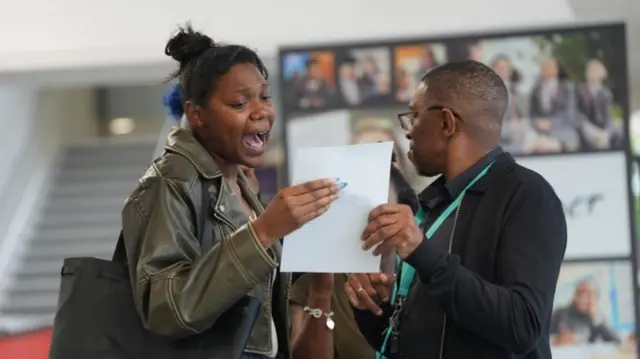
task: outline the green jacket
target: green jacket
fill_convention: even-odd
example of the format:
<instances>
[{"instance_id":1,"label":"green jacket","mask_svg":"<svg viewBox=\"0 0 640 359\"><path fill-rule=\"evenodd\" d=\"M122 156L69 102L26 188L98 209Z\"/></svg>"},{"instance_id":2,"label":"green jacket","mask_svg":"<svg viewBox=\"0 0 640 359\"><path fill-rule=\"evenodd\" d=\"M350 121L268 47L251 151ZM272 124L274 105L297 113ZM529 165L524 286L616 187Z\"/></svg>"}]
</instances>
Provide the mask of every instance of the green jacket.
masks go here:
<instances>
[{"instance_id":1,"label":"green jacket","mask_svg":"<svg viewBox=\"0 0 640 359\"><path fill-rule=\"evenodd\" d=\"M289 348L288 336L289 328L287 294L292 281L289 274L280 274L279 287L273 288L274 273L277 269L281 254L280 242L267 249L260 244L251 226L247 224L249 219L223 179L221 172L212 158L187 129L176 128L169 134L165 147L165 153L152 163L127 201L123 210L123 230L136 306L145 327L158 334L175 338L179 338L198 333L212 326L219 316L241 298L248 294L261 300L262 308L247 345L247 352L266 355L271 352L271 317L275 321L279 338L279 351L288 354ZM201 177L208 179L212 184L209 189L214 248L202 254L196 233L201 213L202 192L200 182ZM239 184L246 199L258 216L263 210L262 205L246 184L246 179L239 170ZM272 303L273 298L278 298L277 303Z\"/></svg>"}]
</instances>

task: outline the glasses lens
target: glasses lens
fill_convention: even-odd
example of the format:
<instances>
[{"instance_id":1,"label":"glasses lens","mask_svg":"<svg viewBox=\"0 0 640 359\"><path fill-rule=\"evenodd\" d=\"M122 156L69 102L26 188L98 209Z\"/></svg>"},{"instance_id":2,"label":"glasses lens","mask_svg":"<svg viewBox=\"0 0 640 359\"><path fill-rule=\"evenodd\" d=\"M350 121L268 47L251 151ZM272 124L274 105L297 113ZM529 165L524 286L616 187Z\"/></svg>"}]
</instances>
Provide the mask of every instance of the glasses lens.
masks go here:
<instances>
[{"instance_id":1,"label":"glasses lens","mask_svg":"<svg viewBox=\"0 0 640 359\"><path fill-rule=\"evenodd\" d=\"M411 123L412 121L408 114L403 114L399 116L402 128L406 130L407 130L411 127Z\"/></svg>"}]
</instances>

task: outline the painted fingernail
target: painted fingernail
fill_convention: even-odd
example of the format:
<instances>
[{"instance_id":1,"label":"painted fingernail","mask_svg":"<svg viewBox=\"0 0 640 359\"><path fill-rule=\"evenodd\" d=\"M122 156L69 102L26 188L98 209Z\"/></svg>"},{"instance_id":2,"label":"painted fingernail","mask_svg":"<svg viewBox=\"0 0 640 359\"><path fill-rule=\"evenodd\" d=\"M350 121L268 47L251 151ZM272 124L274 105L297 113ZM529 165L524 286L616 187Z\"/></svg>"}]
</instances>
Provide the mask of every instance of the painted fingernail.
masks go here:
<instances>
[{"instance_id":1,"label":"painted fingernail","mask_svg":"<svg viewBox=\"0 0 640 359\"><path fill-rule=\"evenodd\" d=\"M348 183L346 182L337 182L338 189L341 190L342 190L348 186Z\"/></svg>"}]
</instances>

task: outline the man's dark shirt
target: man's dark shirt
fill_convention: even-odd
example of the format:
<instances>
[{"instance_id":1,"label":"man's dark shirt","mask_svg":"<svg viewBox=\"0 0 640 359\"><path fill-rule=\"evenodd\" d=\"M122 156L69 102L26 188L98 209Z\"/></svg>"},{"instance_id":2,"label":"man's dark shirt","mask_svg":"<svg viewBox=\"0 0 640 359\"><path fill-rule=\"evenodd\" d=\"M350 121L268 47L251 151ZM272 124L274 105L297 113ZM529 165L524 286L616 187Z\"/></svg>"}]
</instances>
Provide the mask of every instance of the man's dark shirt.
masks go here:
<instances>
[{"instance_id":1,"label":"man's dark shirt","mask_svg":"<svg viewBox=\"0 0 640 359\"><path fill-rule=\"evenodd\" d=\"M462 193L466 186L478 176L482 170L493 162L497 156L504 153L499 146L484 157L470 168L452 180L447 182L442 175L419 195L420 205L425 214L425 218L420 226L425 233L450 204ZM441 332L444 324L444 313L433 299L425 291L419 290L424 286L428 286L415 278L404 306L403 314L401 320L402 332L401 343L424 342L423 338L425 329L428 328L429 332ZM455 210L446 219L430 240L432 244L448 253L455 216ZM428 345L422 349L425 358L436 358L439 353L439 346ZM419 306L421 310L412 310L415 306Z\"/></svg>"},{"instance_id":2,"label":"man's dark shirt","mask_svg":"<svg viewBox=\"0 0 640 359\"><path fill-rule=\"evenodd\" d=\"M550 358L548 328L557 277L566 245L566 226L560 202L551 188L539 175L516 165L510 155L496 148L461 175L450 181L440 178L419 195L420 203L426 215L422 228L425 232L446 208L485 167L495 161L487 176L472 187L461 203L459 219L455 231L455 240L451 235L456 211L447 218L429 241L424 240L406 260L416 269L416 277L406 300L400 322L400 348L404 359L425 359L440 358L441 341L445 343L443 358L471 357L478 358ZM539 268L524 268L529 264L525 259L519 264L517 257L524 253L499 253L505 259L497 257L502 234L503 219L510 215L508 203L520 202L520 198L510 199L511 194L520 189L520 170L526 177L524 183L544 186L545 196L537 196L551 207L541 211L557 217L546 230L553 232L555 242L550 249L548 273L538 273ZM486 287L490 281L500 285L503 276L499 271L522 265L524 275L541 276L532 280L535 285L541 279L545 284L544 303L532 303L541 311L532 318L521 318L518 324L490 312L505 313L515 310L522 312L530 303L518 303L518 308L506 298L514 295L509 288L499 288L496 295ZM377 318L365 311L354 310L361 331L374 347L380 348L382 333L388 322L386 318L393 310L385 304L385 315ZM504 186L505 192L485 190L500 179L488 175L511 170ZM442 338L446 311L447 315L446 337ZM546 231L531 235L549 237ZM517 166L518 175L513 179L513 167ZM518 327L509 330L504 322ZM475 305L480 311L471 311L474 306L466 303ZM526 237L527 245L535 245ZM536 337L524 338L522 333ZM532 193L518 194L526 197ZM542 244L540 250L548 250ZM452 254L448 254L451 246Z\"/></svg>"}]
</instances>

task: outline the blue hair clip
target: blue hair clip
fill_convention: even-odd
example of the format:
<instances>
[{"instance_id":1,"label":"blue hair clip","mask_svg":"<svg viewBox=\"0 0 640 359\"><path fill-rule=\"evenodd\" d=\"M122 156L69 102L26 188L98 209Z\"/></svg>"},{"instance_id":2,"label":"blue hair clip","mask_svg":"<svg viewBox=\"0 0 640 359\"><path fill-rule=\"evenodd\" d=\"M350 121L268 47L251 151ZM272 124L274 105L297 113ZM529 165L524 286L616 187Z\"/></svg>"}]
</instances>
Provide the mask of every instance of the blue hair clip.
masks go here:
<instances>
[{"instance_id":1,"label":"blue hair clip","mask_svg":"<svg viewBox=\"0 0 640 359\"><path fill-rule=\"evenodd\" d=\"M170 87L170 89L163 95L163 104L167 110L169 115L179 122L184 112L180 91L180 86L177 82Z\"/></svg>"}]
</instances>

